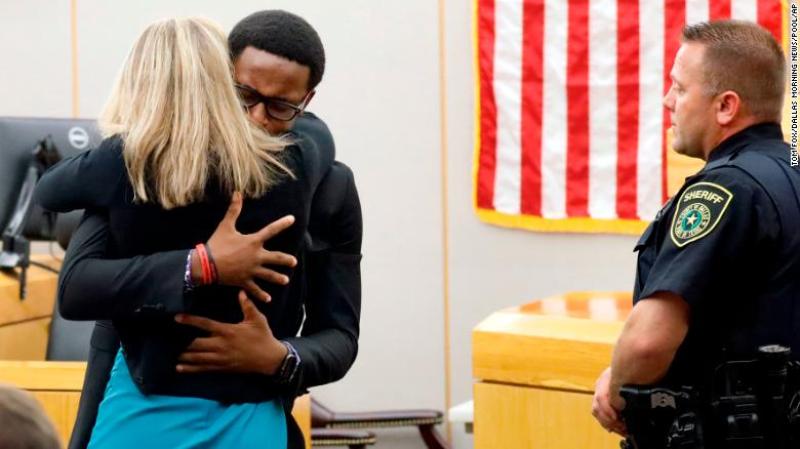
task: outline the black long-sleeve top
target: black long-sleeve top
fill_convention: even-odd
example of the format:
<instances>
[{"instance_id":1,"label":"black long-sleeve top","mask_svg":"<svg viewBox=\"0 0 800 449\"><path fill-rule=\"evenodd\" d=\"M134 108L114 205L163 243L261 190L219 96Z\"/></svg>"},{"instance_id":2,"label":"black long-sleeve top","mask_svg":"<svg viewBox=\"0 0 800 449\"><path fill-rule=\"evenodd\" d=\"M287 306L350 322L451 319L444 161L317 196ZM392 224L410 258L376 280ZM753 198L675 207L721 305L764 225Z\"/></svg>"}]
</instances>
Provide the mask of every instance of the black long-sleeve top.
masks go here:
<instances>
[{"instance_id":1,"label":"black long-sleeve top","mask_svg":"<svg viewBox=\"0 0 800 449\"><path fill-rule=\"evenodd\" d=\"M198 203L168 211L151 204L135 204L121 154L122 140L113 138L105 141L99 148L66 161L44 176L37 188L37 200L48 209L60 211L84 207L107 211L110 227L107 244L107 256L114 258L134 258L132 264L139 265L142 256L154 254L149 265L107 274L113 276L97 281L101 274L64 269L60 286L61 310L65 317L76 319L111 319L120 336L133 379L143 392L204 397L225 402L251 402L274 398L277 392L265 387L265 376L227 373L177 374L174 369L177 357L201 331L174 323L174 313L192 313L225 322L239 322L242 318L236 299L237 288L214 286L195 290L192 294L182 294L183 270L189 247L208 239L226 211L229 200L211 181L205 199ZM286 178L261 198L246 200L236 227L243 233L254 232L275 219L290 213L297 217L294 225L268 242L268 248L298 255L308 221L311 197L322 174L321 152L300 139L299 144L288 148L283 153L284 162L291 167L297 179ZM301 304L291 299L290 288L262 283L263 287L274 299L270 304L257 303L257 307L269 318L273 331L278 338L295 336L303 317ZM104 294L94 294L102 284Z\"/></svg>"},{"instance_id":2,"label":"black long-sleeve top","mask_svg":"<svg viewBox=\"0 0 800 449\"><path fill-rule=\"evenodd\" d=\"M300 262L290 281L289 303L298 306L304 303L305 319L300 338L295 328L287 334L275 333L277 337L291 341L302 358L299 372L292 385L278 385L261 375L260 394L250 396L246 388L226 398L231 402L248 402L266 396L281 396L289 423L293 423L290 413L294 397L307 388L335 381L343 377L354 361L358 350L359 322L361 298L360 269L362 230L361 210L353 174L346 165L336 162L326 170L335 153L333 138L323 121L307 112L295 122L293 136L301 146L320 153L313 160L319 163L318 173L326 173L312 196L309 227L299 257ZM89 210L73 235L63 264L59 293L66 313L81 313L82 306L91 307L93 302L121 300L149 304L163 298L183 295L182 275L188 250L177 250L124 259L110 259L107 250L110 231L106 211ZM119 342L111 321L101 320L95 324L79 411L69 444L69 449L83 449L87 446ZM38 194L41 199L53 201L61 195L58 191L76 182L68 169L50 172L43 181ZM298 427L294 424L289 426L289 448L303 448L304 444ZM270 322L283 318L273 312ZM76 310L65 310L75 304ZM65 204L50 204L64 208Z\"/></svg>"}]
</instances>

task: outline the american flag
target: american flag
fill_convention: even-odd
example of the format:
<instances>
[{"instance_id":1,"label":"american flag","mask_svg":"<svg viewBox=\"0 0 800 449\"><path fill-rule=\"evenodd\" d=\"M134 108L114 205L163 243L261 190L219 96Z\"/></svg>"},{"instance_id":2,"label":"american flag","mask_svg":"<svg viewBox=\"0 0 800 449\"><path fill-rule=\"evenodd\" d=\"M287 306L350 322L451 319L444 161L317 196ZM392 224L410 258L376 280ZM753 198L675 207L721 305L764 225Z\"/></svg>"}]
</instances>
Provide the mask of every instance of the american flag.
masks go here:
<instances>
[{"instance_id":1,"label":"american flag","mask_svg":"<svg viewBox=\"0 0 800 449\"><path fill-rule=\"evenodd\" d=\"M479 217L495 224L539 230L585 232L639 232L667 199L667 133L669 117L661 99L670 86L669 74L684 25L702 21L731 18L758 22L782 41L786 1L773 0L476 0L477 132L475 170L475 202Z\"/></svg>"}]
</instances>

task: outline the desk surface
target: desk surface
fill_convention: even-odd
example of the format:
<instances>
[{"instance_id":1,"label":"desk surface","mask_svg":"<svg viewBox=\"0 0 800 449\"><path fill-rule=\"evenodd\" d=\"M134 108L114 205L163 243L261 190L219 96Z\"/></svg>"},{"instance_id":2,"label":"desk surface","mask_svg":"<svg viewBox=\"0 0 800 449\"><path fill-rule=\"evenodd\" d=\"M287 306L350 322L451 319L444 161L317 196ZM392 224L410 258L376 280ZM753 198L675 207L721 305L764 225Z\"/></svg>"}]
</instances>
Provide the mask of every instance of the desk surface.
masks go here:
<instances>
[{"instance_id":1,"label":"desk surface","mask_svg":"<svg viewBox=\"0 0 800 449\"><path fill-rule=\"evenodd\" d=\"M541 299L522 306L505 309L492 314L478 325L473 332L473 370L475 378L486 381L554 388L582 392L592 392L597 375L609 364L613 347L631 307L631 294L627 292L572 292L565 294Z\"/></svg>"}]
</instances>

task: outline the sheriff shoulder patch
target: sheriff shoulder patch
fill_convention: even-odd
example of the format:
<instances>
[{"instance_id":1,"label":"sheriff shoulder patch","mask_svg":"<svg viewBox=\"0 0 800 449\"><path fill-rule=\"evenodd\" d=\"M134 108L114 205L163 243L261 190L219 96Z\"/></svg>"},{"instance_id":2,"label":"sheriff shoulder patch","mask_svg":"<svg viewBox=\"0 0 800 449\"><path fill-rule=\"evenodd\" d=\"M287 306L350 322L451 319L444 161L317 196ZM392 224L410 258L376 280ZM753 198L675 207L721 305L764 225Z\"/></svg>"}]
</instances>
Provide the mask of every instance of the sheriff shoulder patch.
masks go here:
<instances>
[{"instance_id":1,"label":"sheriff shoulder patch","mask_svg":"<svg viewBox=\"0 0 800 449\"><path fill-rule=\"evenodd\" d=\"M726 211L733 197L731 192L718 184L707 182L699 182L690 186L682 193L675 206L675 211L670 234L672 240L676 246L681 247L698 240L710 234L715 228Z\"/></svg>"}]
</instances>

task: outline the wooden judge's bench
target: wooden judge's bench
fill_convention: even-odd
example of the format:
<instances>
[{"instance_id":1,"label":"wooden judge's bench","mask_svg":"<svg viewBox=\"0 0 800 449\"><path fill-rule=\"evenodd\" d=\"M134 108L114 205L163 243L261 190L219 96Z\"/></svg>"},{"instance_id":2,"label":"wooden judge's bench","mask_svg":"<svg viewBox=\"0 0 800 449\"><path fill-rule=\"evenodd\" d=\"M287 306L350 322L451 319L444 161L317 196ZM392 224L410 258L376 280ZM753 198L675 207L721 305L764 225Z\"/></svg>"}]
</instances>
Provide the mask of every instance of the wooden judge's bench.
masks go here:
<instances>
[{"instance_id":1,"label":"wooden judge's bench","mask_svg":"<svg viewBox=\"0 0 800 449\"><path fill-rule=\"evenodd\" d=\"M489 316L473 330L473 376L477 379L474 388L474 421L475 449L617 449L621 438L605 431L591 416L591 405L595 382L599 374L609 365L613 346L631 307L631 294L627 292L575 292L538 300L522 306L501 310Z\"/></svg>"},{"instance_id":2,"label":"wooden judge's bench","mask_svg":"<svg viewBox=\"0 0 800 449\"><path fill-rule=\"evenodd\" d=\"M33 265L28 269L27 298L20 301L18 275L0 272L0 383L8 383L29 391L38 399L47 414L54 423L64 445L68 442L76 416L86 367L85 362L63 362L45 361L50 324L56 295L57 277L55 273ZM310 397L306 395L296 400L293 414L306 438L306 447L310 447ZM57 269L61 264L50 256L34 256L35 260Z\"/></svg>"}]
</instances>

